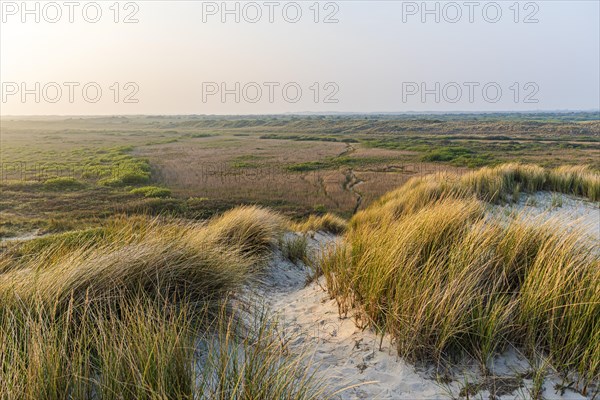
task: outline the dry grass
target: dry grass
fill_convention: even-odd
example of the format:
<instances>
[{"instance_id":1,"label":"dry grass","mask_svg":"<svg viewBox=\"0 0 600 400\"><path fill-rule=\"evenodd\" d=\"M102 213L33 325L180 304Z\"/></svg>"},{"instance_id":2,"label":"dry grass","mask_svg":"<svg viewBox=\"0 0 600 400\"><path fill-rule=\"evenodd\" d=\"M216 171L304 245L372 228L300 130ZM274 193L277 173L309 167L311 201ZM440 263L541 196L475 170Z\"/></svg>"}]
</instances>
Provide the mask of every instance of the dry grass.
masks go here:
<instances>
[{"instance_id":1,"label":"dry grass","mask_svg":"<svg viewBox=\"0 0 600 400\"><path fill-rule=\"evenodd\" d=\"M585 166L561 166L550 171L548 175L547 187L551 190L566 193L572 193L589 199L593 201L600 201L600 175L589 168Z\"/></svg>"},{"instance_id":2,"label":"dry grass","mask_svg":"<svg viewBox=\"0 0 600 400\"><path fill-rule=\"evenodd\" d=\"M264 259L266 253L272 244L276 242L282 228L278 225L281 221L280 217L257 208L245 208L238 211L234 210L206 226L186 223L163 223L156 219L149 220L144 218L120 219L104 229L74 237L75 233L48 239L40 239L41 248L31 244L33 252L16 259L7 252L0 261L0 270L5 271L0 277L0 293L10 293L20 300L39 298L50 303L57 301L64 306L70 301L80 304L85 301L101 302L141 292L161 293L167 297L174 293L185 294L204 303L211 303L213 298L222 298L225 294L239 286ZM238 225L239 232L234 232L231 222Z\"/></svg>"},{"instance_id":3,"label":"dry grass","mask_svg":"<svg viewBox=\"0 0 600 400\"><path fill-rule=\"evenodd\" d=\"M304 221L293 225L293 229L300 232L308 232L310 231L315 232L320 231L335 234L342 234L347 228L348 224L346 220L333 214L328 213L324 215L318 216L312 215Z\"/></svg>"},{"instance_id":4,"label":"dry grass","mask_svg":"<svg viewBox=\"0 0 600 400\"><path fill-rule=\"evenodd\" d=\"M586 197L592 201L600 201L600 172L593 170L586 166L574 167L560 167L548 170L535 165L513 163L492 167L485 167L478 170L459 175L444 172L411 179L401 187L384 195L369 208L358 213L351 221L352 226L362 223L380 223L390 218L394 220L404 215L411 214L426 206L447 198L458 199L470 199L474 198L493 203L508 202L517 200L521 192L533 192L543 190L549 190Z\"/></svg>"},{"instance_id":5,"label":"dry grass","mask_svg":"<svg viewBox=\"0 0 600 400\"><path fill-rule=\"evenodd\" d=\"M282 235L287 223L282 217L264 208L253 206L244 206L225 213L220 217L215 219L208 224L207 228L211 233L214 240L226 247L238 248L248 256L263 256L278 244L278 238Z\"/></svg>"},{"instance_id":6,"label":"dry grass","mask_svg":"<svg viewBox=\"0 0 600 400\"><path fill-rule=\"evenodd\" d=\"M275 322L263 318L253 326L240 325L240 316L228 298L260 271L273 245L277 243L285 222L279 215L256 207L245 207L228 213L205 224L195 224L139 217L114 220L102 228L42 238L6 249L0 262L0 399L127 398L219 398L253 399L258 398L309 399L323 397L306 365L286 354L286 350L275 342ZM210 361L198 366L198 354ZM223 345L208 348L201 343L219 343Z\"/></svg>"},{"instance_id":7,"label":"dry grass","mask_svg":"<svg viewBox=\"0 0 600 400\"><path fill-rule=\"evenodd\" d=\"M466 356L478 359L486 371L494 357L512 345L531 355L546 353L554 367L564 372L576 371L583 384L600 379L600 338L597 333L600 322L600 253L597 246L576 229L568 230L551 220L541 225L532 223L522 216L506 221L485 214L486 203L481 200L496 201L519 186L521 190L538 190L547 187L547 178L561 169L548 171L532 166L507 165L492 169L488 168L462 176L434 176L412 180L403 187L383 197L378 203L354 217L344 245L329 253L322 264L329 291L339 302L342 313L356 306L366 321L380 331L391 333L401 355L413 360L455 361ZM580 180L585 188L578 192L571 186L563 186L565 192L594 193L597 175L584 168L574 170L577 176L594 177ZM556 179L564 183L572 168Z\"/></svg>"}]
</instances>

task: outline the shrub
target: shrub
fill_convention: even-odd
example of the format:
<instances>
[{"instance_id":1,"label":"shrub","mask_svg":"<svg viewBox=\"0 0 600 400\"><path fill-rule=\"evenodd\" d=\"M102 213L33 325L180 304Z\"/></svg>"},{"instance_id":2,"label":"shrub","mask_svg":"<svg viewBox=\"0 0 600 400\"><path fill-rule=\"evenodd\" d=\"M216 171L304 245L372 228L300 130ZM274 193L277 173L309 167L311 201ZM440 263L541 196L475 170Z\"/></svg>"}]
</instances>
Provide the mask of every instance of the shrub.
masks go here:
<instances>
[{"instance_id":1,"label":"shrub","mask_svg":"<svg viewBox=\"0 0 600 400\"><path fill-rule=\"evenodd\" d=\"M321 204L318 204L313 207L314 212L321 214L325 214L327 211L327 209L325 205Z\"/></svg>"},{"instance_id":2,"label":"shrub","mask_svg":"<svg viewBox=\"0 0 600 400\"><path fill-rule=\"evenodd\" d=\"M84 183L74 178L70 177L58 177L54 178L47 179L44 183L44 189L54 191L66 191L77 190L81 189L85 187Z\"/></svg>"},{"instance_id":3,"label":"shrub","mask_svg":"<svg viewBox=\"0 0 600 400\"><path fill-rule=\"evenodd\" d=\"M153 186L145 186L143 187L135 188L130 191L131 194L142 195L145 197L156 198L163 198L172 196L170 189Z\"/></svg>"},{"instance_id":4,"label":"shrub","mask_svg":"<svg viewBox=\"0 0 600 400\"><path fill-rule=\"evenodd\" d=\"M150 174L145 172L133 171L126 172L122 173L117 177L100 179L99 184L106 186L119 187L131 185L144 184L150 182Z\"/></svg>"},{"instance_id":5,"label":"shrub","mask_svg":"<svg viewBox=\"0 0 600 400\"><path fill-rule=\"evenodd\" d=\"M119 159L111 159L111 162L115 164L111 172L111 177L102 179L98 183L102 185L117 187L136 185L149 183L151 175L149 162L147 160L134 158L125 154Z\"/></svg>"},{"instance_id":6,"label":"shrub","mask_svg":"<svg viewBox=\"0 0 600 400\"><path fill-rule=\"evenodd\" d=\"M425 155L422 158L423 161L434 161L445 162L454 160L460 157L469 156L474 153L472 150L462 147L443 147L438 149L430 151Z\"/></svg>"}]
</instances>

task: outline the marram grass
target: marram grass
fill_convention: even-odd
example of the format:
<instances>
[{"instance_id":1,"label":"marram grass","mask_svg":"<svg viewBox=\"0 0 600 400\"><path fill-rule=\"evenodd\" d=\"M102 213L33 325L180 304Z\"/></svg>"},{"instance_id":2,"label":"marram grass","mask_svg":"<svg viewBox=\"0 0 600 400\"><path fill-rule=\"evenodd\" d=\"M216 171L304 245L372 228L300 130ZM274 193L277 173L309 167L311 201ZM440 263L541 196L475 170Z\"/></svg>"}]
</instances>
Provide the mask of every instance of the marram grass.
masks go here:
<instances>
[{"instance_id":1,"label":"marram grass","mask_svg":"<svg viewBox=\"0 0 600 400\"><path fill-rule=\"evenodd\" d=\"M195 224L139 217L115 219L102 228L45 237L8 248L0 256L0 399L260 399L307 399L328 398L322 386L309 371L310 363L290 355L277 339L274 322L262 316L237 314L237 304L229 297L261 270L285 226L285 221L278 215L258 207L243 207L203 224ZM242 331L242 318L260 319Z\"/></svg>"},{"instance_id":2,"label":"marram grass","mask_svg":"<svg viewBox=\"0 0 600 400\"><path fill-rule=\"evenodd\" d=\"M413 179L353 218L343 244L330 251L321 265L331 295L337 299L341 313L356 307L361 318L379 331L391 334L400 354L412 360L452 361L466 357L477 359L486 370L494 356L513 346L530 355L546 353L554 367L565 373L576 372L584 384L600 379L600 250L597 243L572 226L569 230L553 219L541 224L532 222L524 214L508 219L486 213L489 203L509 197L516 190L535 191L547 188L598 199L598 173L585 168L562 168L546 171L539 167L511 164L492 168L487 168L460 176L439 175Z\"/></svg>"}]
</instances>

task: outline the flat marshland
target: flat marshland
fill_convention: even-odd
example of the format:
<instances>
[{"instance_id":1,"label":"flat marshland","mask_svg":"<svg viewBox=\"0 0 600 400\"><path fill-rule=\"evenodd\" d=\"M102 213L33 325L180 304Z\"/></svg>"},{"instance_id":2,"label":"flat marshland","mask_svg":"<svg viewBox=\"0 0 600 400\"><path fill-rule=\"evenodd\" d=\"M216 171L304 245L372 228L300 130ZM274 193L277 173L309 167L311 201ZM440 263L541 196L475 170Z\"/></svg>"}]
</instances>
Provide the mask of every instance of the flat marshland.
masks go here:
<instances>
[{"instance_id":1,"label":"flat marshland","mask_svg":"<svg viewBox=\"0 0 600 400\"><path fill-rule=\"evenodd\" d=\"M597 398L600 375L600 250L596 233L600 228L600 127L597 116L584 113L564 115L415 116L205 117L3 118L1 131L0 278L0 399L169 398L246 399L397 398Z\"/></svg>"}]
</instances>

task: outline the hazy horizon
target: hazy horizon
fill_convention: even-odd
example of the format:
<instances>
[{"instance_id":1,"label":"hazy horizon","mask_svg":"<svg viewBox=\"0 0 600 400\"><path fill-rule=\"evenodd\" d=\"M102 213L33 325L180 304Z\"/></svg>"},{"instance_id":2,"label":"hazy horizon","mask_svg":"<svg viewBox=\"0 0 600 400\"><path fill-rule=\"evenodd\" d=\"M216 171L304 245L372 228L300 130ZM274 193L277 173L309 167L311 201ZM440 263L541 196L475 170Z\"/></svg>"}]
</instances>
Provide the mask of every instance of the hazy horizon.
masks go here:
<instances>
[{"instance_id":1,"label":"hazy horizon","mask_svg":"<svg viewBox=\"0 0 600 400\"><path fill-rule=\"evenodd\" d=\"M475 2L472 9L459 2L428 2L424 10L421 2L274 2L271 9L263 2L225 2L148 1L126 2L78 2L72 10L60 2L29 2L25 11L20 2L2 1L0 39L1 115L255 115L321 113L429 113L544 112L600 109L600 48L599 3L587 1L495 2Z\"/></svg>"},{"instance_id":2,"label":"hazy horizon","mask_svg":"<svg viewBox=\"0 0 600 400\"><path fill-rule=\"evenodd\" d=\"M406 115L450 115L454 114L459 115L516 114L559 114L600 113L600 109L566 109L564 110L496 110L488 111L466 110L430 111L394 111L384 112L336 111L305 111L276 113L218 114L200 114L196 113L182 114L168 114L164 113L148 114L6 114L0 115L0 118L56 117L87 117L91 118L98 117L140 117L144 116L171 117L237 117L270 116L334 116L338 115L345 116L383 116Z\"/></svg>"}]
</instances>

